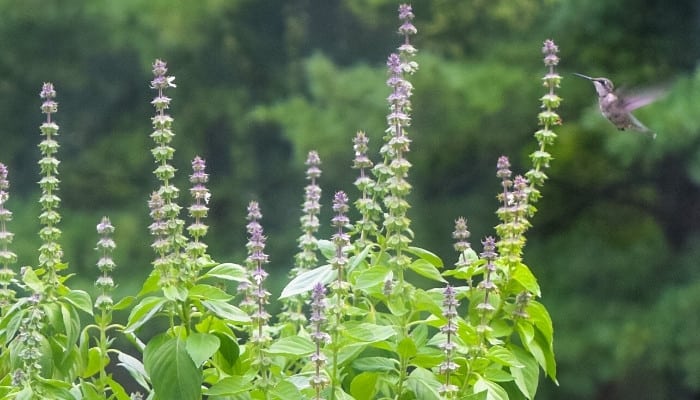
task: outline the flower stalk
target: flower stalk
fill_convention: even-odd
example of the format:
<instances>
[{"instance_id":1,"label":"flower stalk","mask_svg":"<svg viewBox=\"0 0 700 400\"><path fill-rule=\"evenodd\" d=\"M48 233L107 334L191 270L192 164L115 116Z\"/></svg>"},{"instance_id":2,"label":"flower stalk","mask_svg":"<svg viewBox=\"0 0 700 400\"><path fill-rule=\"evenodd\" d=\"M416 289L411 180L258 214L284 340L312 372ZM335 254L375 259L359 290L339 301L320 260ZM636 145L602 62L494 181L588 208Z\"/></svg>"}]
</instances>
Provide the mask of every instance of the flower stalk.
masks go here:
<instances>
[{"instance_id":1,"label":"flower stalk","mask_svg":"<svg viewBox=\"0 0 700 400\"><path fill-rule=\"evenodd\" d=\"M58 242L63 232L56 226L62 220L58 210L61 200L56 194L59 188L58 170L59 160L55 157L60 146L54 137L58 136L59 126L52 119L52 114L57 112L58 104L55 100L56 92L52 83L44 83L40 95L43 100L41 107L42 113L46 115L46 120L40 127L41 134L44 138L38 146L43 156L39 162L41 177L39 184L42 193L39 201L42 210L39 219L43 226L39 233L42 243L39 249L39 267L45 269L45 273L42 277L47 286L45 295L52 298L59 285L58 272L66 267L62 262L63 250Z\"/></svg>"},{"instance_id":2,"label":"flower stalk","mask_svg":"<svg viewBox=\"0 0 700 400\"><path fill-rule=\"evenodd\" d=\"M11 266L17 262L17 255L9 249L15 235L7 229L7 223L12 220L12 212L6 208L6 203L9 198L9 190L10 184L8 178L8 168L2 163L0 163L0 316L4 316L7 309L14 301L16 292L9 286L16 282L15 273Z\"/></svg>"}]
</instances>

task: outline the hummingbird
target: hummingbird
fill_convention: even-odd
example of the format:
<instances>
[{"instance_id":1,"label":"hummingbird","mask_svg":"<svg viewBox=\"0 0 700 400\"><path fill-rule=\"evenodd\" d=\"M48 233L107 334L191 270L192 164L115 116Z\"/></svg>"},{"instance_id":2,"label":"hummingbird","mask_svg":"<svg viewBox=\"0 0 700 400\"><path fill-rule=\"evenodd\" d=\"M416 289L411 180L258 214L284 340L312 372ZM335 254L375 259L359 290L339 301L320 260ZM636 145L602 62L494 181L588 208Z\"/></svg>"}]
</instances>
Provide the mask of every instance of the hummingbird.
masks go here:
<instances>
[{"instance_id":1,"label":"hummingbird","mask_svg":"<svg viewBox=\"0 0 700 400\"><path fill-rule=\"evenodd\" d=\"M599 108L602 114L606 118L620 130L625 130L627 129L651 135L654 139L657 135L630 113L634 110L649 104L657 99L661 95L660 91L653 91L645 94L633 95L624 95L615 89L611 80L604 77L593 78L579 73L573 73L575 75L588 80L592 82L598 95Z\"/></svg>"}]
</instances>

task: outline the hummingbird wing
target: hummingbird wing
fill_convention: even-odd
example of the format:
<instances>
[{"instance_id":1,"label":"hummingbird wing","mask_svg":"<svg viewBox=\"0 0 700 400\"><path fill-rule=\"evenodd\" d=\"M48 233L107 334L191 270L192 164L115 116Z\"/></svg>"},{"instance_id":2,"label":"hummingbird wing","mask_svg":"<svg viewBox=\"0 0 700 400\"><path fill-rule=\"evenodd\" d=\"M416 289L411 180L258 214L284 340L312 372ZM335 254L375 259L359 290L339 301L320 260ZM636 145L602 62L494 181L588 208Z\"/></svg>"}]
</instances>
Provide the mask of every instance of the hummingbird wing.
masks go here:
<instances>
[{"instance_id":1,"label":"hummingbird wing","mask_svg":"<svg viewBox=\"0 0 700 400\"><path fill-rule=\"evenodd\" d=\"M626 93L622 95L622 104L625 110L629 112L652 103L662 97L666 92L666 90L662 88L653 88L651 89L637 91L630 93Z\"/></svg>"}]
</instances>

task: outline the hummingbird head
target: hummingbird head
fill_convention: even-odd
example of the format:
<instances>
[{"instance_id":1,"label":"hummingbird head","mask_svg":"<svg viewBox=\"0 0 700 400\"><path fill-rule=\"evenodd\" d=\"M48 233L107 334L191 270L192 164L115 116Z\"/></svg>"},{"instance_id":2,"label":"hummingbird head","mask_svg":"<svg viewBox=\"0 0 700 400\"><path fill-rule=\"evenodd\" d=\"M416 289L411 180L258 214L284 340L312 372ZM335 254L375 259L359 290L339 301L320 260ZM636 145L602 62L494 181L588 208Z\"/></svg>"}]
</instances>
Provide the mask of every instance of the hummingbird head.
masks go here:
<instances>
[{"instance_id":1,"label":"hummingbird head","mask_svg":"<svg viewBox=\"0 0 700 400\"><path fill-rule=\"evenodd\" d=\"M612 81L606 78L602 77L595 78L587 76L582 74L574 73L574 75L578 76L591 81L594 85L599 97L603 97L612 92L613 92L614 88Z\"/></svg>"}]
</instances>

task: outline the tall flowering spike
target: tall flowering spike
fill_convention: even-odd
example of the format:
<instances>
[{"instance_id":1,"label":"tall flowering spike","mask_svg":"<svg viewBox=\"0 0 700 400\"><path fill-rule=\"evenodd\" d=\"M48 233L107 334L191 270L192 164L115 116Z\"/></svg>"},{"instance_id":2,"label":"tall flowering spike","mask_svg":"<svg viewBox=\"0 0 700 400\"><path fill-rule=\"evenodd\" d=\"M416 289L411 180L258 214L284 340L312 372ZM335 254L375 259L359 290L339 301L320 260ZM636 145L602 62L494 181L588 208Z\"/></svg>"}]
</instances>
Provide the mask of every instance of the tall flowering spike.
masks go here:
<instances>
[{"instance_id":1,"label":"tall flowering spike","mask_svg":"<svg viewBox=\"0 0 700 400\"><path fill-rule=\"evenodd\" d=\"M495 274L497 269L495 263L497 256L495 239L492 237L486 237L482 243L483 247L483 252L479 255L484 259L486 263L484 267L484 277L477 287L484 292L483 301L476 305L476 309L481 315L481 321L477 328L477 332L483 336L492 330L488 324L489 316L495 311L495 307L489 301L490 294L497 290L497 287L493 280Z\"/></svg>"},{"instance_id":2,"label":"tall flowering spike","mask_svg":"<svg viewBox=\"0 0 700 400\"><path fill-rule=\"evenodd\" d=\"M553 126L561 124L561 119L555 110L560 106L562 99L554 92L560 85L562 77L556 73L556 67L560 61L557 55L559 51L558 46L550 39L544 41L542 51L544 55L544 63L548 73L542 78L543 86L549 91L540 98L542 111L538 114L539 125L542 127L534 135L540 147L534 152L530 156L534 166L525 174L530 183L529 203L533 204L542 196L538 188L542 186L547 177L543 170L549 167L549 163L552 158L551 154L546 151L546 146L553 144L557 136L552 130ZM530 213L535 212L534 207Z\"/></svg>"},{"instance_id":3,"label":"tall flowering spike","mask_svg":"<svg viewBox=\"0 0 700 400\"><path fill-rule=\"evenodd\" d=\"M192 174L190 178L191 187L190 192L193 202L189 209L189 215L193 218L193 222L187 228L188 233L193 240L187 244L187 253L194 261L206 254L207 246L201 239L207 234L208 227L203 221L207 216L209 209L207 205L211 196L209 191L206 186L209 177L205 171L206 167L205 160L196 155L192 163Z\"/></svg>"},{"instance_id":4,"label":"tall flowering spike","mask_svg":"<svg viewBox=\"0 0 700 400\"><path fill-rule=\"evenodd\" d=\"M361 216L360 220L356 224L356 232L359 232L359 237L356 243L359 249L366 247L370 236L378 236L379 230L376 221L380 219L381 215L381 207L376 202L374 196L376 183L366 171L373 167L373 163L367 156L369 140L364 131L358 131L353 141L353 147L355 154L352 168L359 169L359 177L355 180L354 184L361 193L361 195L354 203Z\"/></svg>"},{"instance_id":5,"label":"tall flowering spike","mask_svg":"<svg viewBox=\"0 0 700 400\"><path fill-rule=\"evenodd\" d=\"M330 286L334 296L330 314L333 318L329 329L332 335L332 342L338 343L345 316L346 300L347 294L350 288L350 283L345 280L345 275L348 259L346 252L350 244L350 235L344 231L349 224L349 219L346 215L349 209L348 202L348 197L346 193L342 191L335 192L332 204L334 215L331 221L331 226L336 229L331 239L335 247L335 254L329 261L330 265L337 271L337 278ZM331 363L334 367L331 379L331 393L335 393L335 387L341 380L339 368L335 368L338 364L338 346L333 346Z\"/></svg>"},{"instance_id":6,"label":"tall flowering spike","mask_svg":"<svg viewBox=\"0 0 700 400\"><path fill-rule=\"evenodd\" d=\"M157 192L153 192L148 203L151 218L153 222L149 226L150 233L155 238L151 246L156 254L156 258L152 263L155 269L159 271L160 275L160 282L161 286L167 286L174 283L174 274L172 270L168 256L172 248L171 243L168 239L168 224L166 219L166 215L164 211L164 202L162 196Z\"/></svg>"},{"instance_id":7,"label":"tall flowering spike","mask_svg":"<svg viewBox=\"0 0 700 400\"><path fill-rule=\"evenodd\" d=\"M96 249L102 254L97 264L97 267L101 273L94 285L101 291L95 303L95 307L105 312L111 311L113 301L111 297L111 293L115 286L111 274L117 266L112 259L112 252L117 247L111 236L114 232L114 228L108 217L104 216L96 228L97 232L101 237L97 243Z\"/></svg>"},{"instance_id":8,"label":"tall flowering spike","mask_svg":"<svg viewBox=\"0 0 700 400\"><path fill-rule=\"evenodd\" d=\"M505 190L502 196L502 206L498 209L497 214L501 222L496 228L499 239L497 246L504 262L510 268L515 268L517 264L521 262L523 249L526 242L525 233L531 225L528 219L530 212L530 206L529 204L531 188L526 178L519 175L512 180L512 193Z\"/></svg>"},{"instance_id":9,"label":"tall flowering spike","mask_svg":"<svg viewBox=\"0 0 700 400\"><path fill-rule=\"evenodd\" d=\"M58 105L55 100L56 94L53 84L44 82L40 95L43 100L41 107L42 113L46 115L46 120L40 127L41 133L44 138L38 146L42 154L39 164L41 173L39 184L42 192L39 202L42 209L39 219L43 226L39 233L42 243L39 249L39 266L45 268L47 272L43 278L48 284L50 291L59 284L57 272L66 266L62 264L63 250L58 242L62 233L56 225L60 222L61 217L57 210L61 200L56 194L60 182L57 176L59 161L55 156L59 148L58 142L53 138L58 135L59 127L52 119L52 114L57 112Z\"/></svg>"},{"instance_id":10,"label":"tall flowering spike","mask_svg":"<svg viewBox=\"0 0 700 400\"><path fill-rule=\"evenodd\" d=\"M346 248L350 243L350 238L349 234L345 232L345 228L349 225L349 220L347 213L349 209L348 202L348 197L346 193L342 191L337 191L334 196L332 208L335 214L330 223L336 230L331 239L335 246L336 251L334 257L330 260L330 264L338 271L337 280L334 284L334 289L340 292L346 291L349 287L349 283L345 281L344 273L348 262L348 258L346 254Z\"/></svg>"},{"instance_id":11,"label":"tall flowering spike","mask_svg":"<svg viewBox=\"0 0 700 400\"><path fill-rule=\"evenodd\" d=\"M387 99L389 105L388 124L386 140L380 151L384 158L384 162L373 169L379 183L376 195L384 199L385 214L384 223L387 238L386 243L392 254L390 261L395 267L400 282L403 282L403 271L411 262L410 258L404 254L411 242L410 220L406 215L409 205L406 199L411 190L411 186L406 180L411 164L404 156L409 150L411 140L408 138L406 130L411 124L411 100L413 86L405 77L414 73L418 68L418 64L410 59L415 55L416 49L410 44L410 36L417 32L412 23L413 14L410 5L401 5L399 9L399 17L402 22L399 32L405 37L397 53L389 55L387 62L389 77L386 82L392 91Z\"/></svg>"},{"instance_id":12,"label":"tall flowering spike","mask_svg":"<svg viewBox=\"0 0 700 400\"><path fill-rule=\"evenodd\" d=\"M27 307L20 324L17 340L19 345L17 355L22 367L15 371L13 375L13 386L19 386L30 385L34 383L37 375L41 373L42 367L40 360L42 356L41 344L45 337L41 332L44 324L43 322L46 315L41 304L44 301L41 293L33 293L27 300Z\"/></svg>"},{"instance_id":13,"label":"tall flowering spike","mask_svg":"<svg viewBox=\"0 0 700 400\"><path fill-rule=\"evenodd\" d=\"M8 170L4 163L0 163L0 309L4 310L6 306L12 303L16 292L9 287L15 280L15 272L10 268L17 260L17 255L8 248L12 242L14 235L7 230L7 223L12 220L12 212L5 207L5 204L9 198L9 189Z\"/></svg>"},{"instance_id":14,"label":"tall flowering spike","mask_svg":"<svg viewBox=\"0 0 700 400\"><path fill-rule=\"evenodd\" d=\"M164 61L156 60L153 65L154 78L150 83L150 87L158 92L152 103L155 109L155 115L152 119L153 131L150 135L156 146L151 150L157 166L153 173L161 183L157 191L162 201L160 211L163 217L159 223L166 231L161 240L167 242L167 246L157 246L168 251L164 254L158 252L158 259L154 264L165 263L165 269L173 270L161 277L161 281L167 285L173 284L180 280L189 280L191 276L191 271L186 270L181 251L187 245L187 240L183 234L184 228L184 221L179 218L182 209L176 202L179 195L179 189L170 182L177 170L169 163L173 157L175 150L169 145L174 136L172 129L173 118L165 112L169 107L171 99L165 95L166 89L177 86L173 83L175 78L167 75L167 67Z\"/></svg>"},{"instance_id":15,"label":"tall flowering spike","mask_svg":"<svg viewBox=\"0 0 700 400\"><path fill-rule=\"evenodd\" d=\"M501 201L507 201L508 193L509 190L512 185L511 177L512 173L510 169L510 164L509 160L507 156L500 156L497 162L497 177L503 180L501 184L503 189Z\"/></svg>"},{"instance_id":16,"label":"tall flowering spike","mask_svg":"<svg viewBox=\"0 0 700 400\"><path fill-rule=\"evenodd\" d=\"M459 217L455 222L455 229L452 236L456 241L454 246L455 250L461 253L471 248L471 246L468 240L471 234L468 230L467 224L467 220L463 217Z\"/></svg>"},{"instance_id":17,"label":"tall flowering spike","mask_svg":"<svg viewBox=\"0 0 700 400\"><path fill-rule=\"evenodd\" d=\"M246 296L246 303L240 304L250 312L252 322L250 334L250 341L252 345L252 350L257 356L255 361L258 371L259 379L255 382L259 388L264 391L269 390L270 382L270 376L269 366L271 362L266 355L266 349L272 339L266 329L270 316L265 309L270 293L264 289L264 282L268 274L263 268L264 264L268 263L268 256L264 252L266 239L263 233L263 229L259 221L262 217L258 203L252 200L247 207L247 217L248 223L246 227L249 236L247 244L248 256L245 262L248 268L250 284L238 289L244 289Z\"/></svg>"},{"instance_id":18,"label":"tall flowering spike","mask_svg":"<svg viewBox=\"0 0 700 400\"><path fill-rule=\"evenodd\" d=\"M456 298L456 293L454 288L448 284L445 288L443 293L444 297L443 304L443 315L447 321L445 325L441 328L441 332L445 334L446 338L445 342L439 345L444 354L444 361L439 365L439 372L445 376L445 383L440 386L439 391L448 399L452 399L459 390L459 387L450 383L451 374L457 370L458 366L453 360L454 353L456 346L454 339L457 332L457 308L459 304Z\"/></svg>"},{"instance_id":19,"label":"tall flowering spike","mask_svg":"<svg viewBox=\"0 0 700 400\"><path fill-rule=\"evenodd\" d=\"M263 234L263 229L258 221L262 218L258 203L254 201L249 202L247 218L249 222L246 227L249 235L249 239L246 246L248 250L248 256L246 260L249 270L250 278L252 285L249 291L249 295L254 303L255 307L251 317L257 330L253 335L252 340L257 343L266 343L271 339L267 335L264 329L270 316L265 309L270 293L265 290L263 283L268 274L263 268L264 264L268 263L268 256L264 253L266 237Z\"/></svg>"},{"instance_id":20,"label":"tall flowering spike","mask_svg":"<svg viewBox=\"0 0 700 400\"><path fill-rule=\"evenodd\" d=\"M309 182L305 189L305 193L303 205L303 215L300 219L302 234L297 241L301 251L295 257L295 266L291 272L292 276L296 276L303 272L315 267L318 261L317 255L318 245L317 239L315 235L319 228L320 224L318 216L321 208L320 201L322 191L316 180L321 176L321 168L320 170L321 159L316 151L309 151L306 162L307 167L306 178Z\"/></svg>"},{"instance_id":21,"label":"tall flowering spike","mask_svg":"<svg viewBox=\"0 0 700 400\"><path fill-rule=\"evenodd\" d=\"M315 284L312 290L311 301L311 315L309 319L311 325L310 336L315 345L315 350L311 357L311 361L315 368L315 373L310 379L310 386L316 390L316 399L322 399L321 395L321 391L330 381L327 375L323 372L323 368L327 360L325 355L322 351L322 347L331 341L330 335L323 330L326 319L325 313L326 309L325 287L320 282Z\"/></svg>"}]
</instances>

